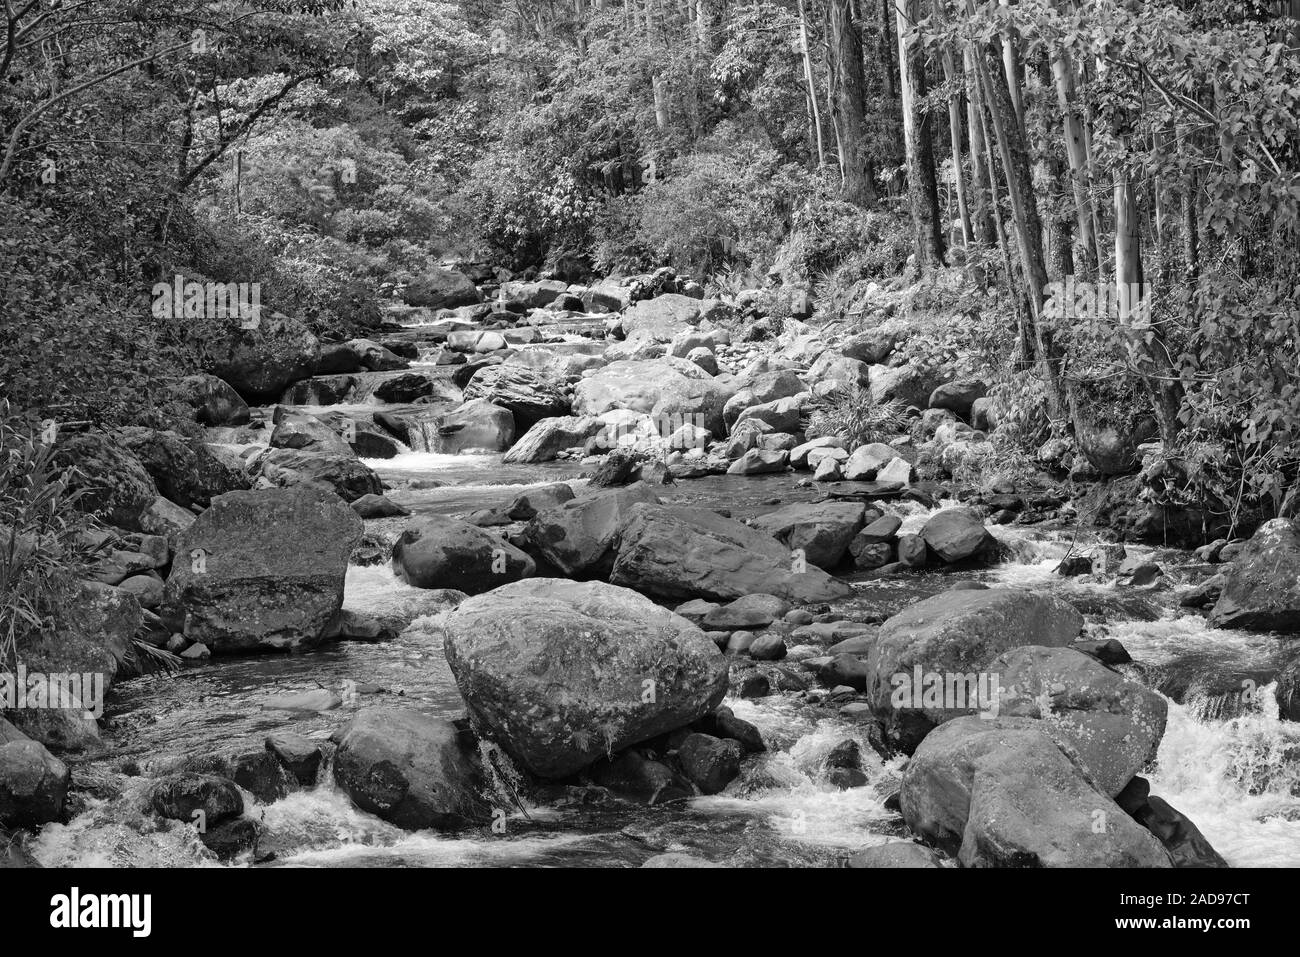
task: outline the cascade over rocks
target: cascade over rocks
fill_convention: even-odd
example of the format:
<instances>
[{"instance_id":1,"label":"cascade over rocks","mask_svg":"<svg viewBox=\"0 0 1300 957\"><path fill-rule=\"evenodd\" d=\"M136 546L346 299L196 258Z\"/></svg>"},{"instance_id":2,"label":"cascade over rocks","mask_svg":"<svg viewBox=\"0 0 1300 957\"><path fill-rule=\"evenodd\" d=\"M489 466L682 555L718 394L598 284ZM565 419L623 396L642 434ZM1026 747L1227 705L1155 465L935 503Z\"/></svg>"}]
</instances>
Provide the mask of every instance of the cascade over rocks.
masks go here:
<instances>
[{"instance_id":1,"label":"cascade over rocks","mask_svg":"<svg viewBox=\"0 0 1300 957\"><path fill-rule=\"evenodd\" d=\"M697 721L718 707L727 689L727 661L696 626L630 590L598 582L578 583L555 579L533 579L507 585L468 600L444 618L445 654L475 724L526 770L542 778L565 778L611 753Z\"/></svg>"}]
</instances>

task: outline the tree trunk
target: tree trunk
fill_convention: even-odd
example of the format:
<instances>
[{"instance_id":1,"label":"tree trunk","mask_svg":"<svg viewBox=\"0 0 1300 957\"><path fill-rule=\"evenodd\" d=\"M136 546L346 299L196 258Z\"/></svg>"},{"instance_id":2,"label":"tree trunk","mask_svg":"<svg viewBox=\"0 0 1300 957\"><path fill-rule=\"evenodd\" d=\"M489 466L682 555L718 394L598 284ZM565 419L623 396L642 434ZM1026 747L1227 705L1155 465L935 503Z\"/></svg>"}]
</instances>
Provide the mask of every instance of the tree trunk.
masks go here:
<instances>
[{"instance_id":1,"label":"tree trunk","mask_svg":"<svg viewBox=\"0 0 1300 957\"><path fill-rule=\"evenodd\" d=\"M818 168L823 167L826 161L822 125L809 46L805 0L799 0L798 9L800 21L800 39L810 124L814 136ZM702 6L704 0L697 0L697 4Z\"/></svg>"},{"instance_id":2,"label":"tree trunk","mask_svg":"<svg viewBox=\"0 0 1300 957\"><path fill-rule=\"evenodd\" d=\"M1025 284L1030 304L1031 332L1046 391L1049 417L1056 422L1065 418L1065 407L1060 380L1062 358L1051 331L1040 320L1042 298L1047 292L1048 277L1042 243L1042 227L1032 183L1028 151L1002 67L1001 38L990 38L986 56L977 56L976 62L1001 156L1021 258Z\"/></svg>"},{"instance_id":3,"label":"tree trunk","mask_svg":"<svg viewBox=\"0 0 1300 957\"><path fill-rule=\"evenodd\" d=\"M840 159L846 200L865 208L873 205L877 199L867 155L867 132L865 114L865 81L860 38L852 21L849 0L828 0L827 6L829 57L834 108L839 134Z\"/></svg>"},{"instance_id":4,"label":"tree trunk","mask_svg":"<svg viewBox=\"0 0 1300 957\"><path fill-rule=\"evenodd\" d=\"M963 60L967 83L967 125L969 136L973 207L974 212L973 221L975 239L982 246L992 246L997 240L992 206L993 196L991 191L994 175L986 159L988 152L984 135L984 123L979 111L982 100L979 94L979 84L973 52L969 46L963 50Z\"/></svg>"},{"instance_id":5,"label":"tree trunk","mask_svg":"<svg viewBox=\"0 0 1300 957\"><path fill-rule=\"evenodd\" d=\"M915 249L918 269L923 273L934 267L943 265L945 253L944 236L939 205L931 125L920 105L927 92L923 53L916 41L906 35L919 16L920 0L897 0L899 60L910 205L914 226Z\"/></svg>"}]
</instances>

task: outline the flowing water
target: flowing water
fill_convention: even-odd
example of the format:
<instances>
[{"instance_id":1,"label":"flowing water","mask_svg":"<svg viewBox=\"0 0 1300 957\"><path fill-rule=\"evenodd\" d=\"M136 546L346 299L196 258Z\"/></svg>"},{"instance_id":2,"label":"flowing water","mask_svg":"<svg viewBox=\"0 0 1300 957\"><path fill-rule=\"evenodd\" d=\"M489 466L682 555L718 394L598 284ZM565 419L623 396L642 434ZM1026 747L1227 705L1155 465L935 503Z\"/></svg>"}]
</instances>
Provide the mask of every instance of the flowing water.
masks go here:
<instances>
[{"instance_id":1,"label":"flowing water","mask_svg":"<svg viewBox=\"0 0 1300 957\"><path fill-rule=\"evenodd\" d=\"M736 714L760 728L769 751L746 760L742 775L721 794L658 807L554 801L514 811L501 835L487 828L454 836L430 832L406 833L356 808L329 783L264 807L245 797L270 830L274 860L261 866L635 866L656 853L679 849L726 865L833 865L855 850L906 835L901 821L883 805L897 783L901 760L881 761L854 723L785 693L758 700L727 699ZM392 643L334 645L306 655L227 658L188 668L176 677L154 676L124 682L112 694L104 727L109 756L77 767L78 784L108 783L65 825L50 825L29 843L32 855L44 865L210 865L191 827L158 821L142 810L146 776L123 777L119 770L132 762L147 775L191 755L237 745L258 749L268 732L285 728L322 740L368 703L400 703L449 718L464 712L432 619L419 617ZM1300 726L1279 721L1271 683L1287 649L1277 636L1217 630L1177 606L1169 591L1140 593L1060 578L1051 571L1068 549L1073 531L999 527L1014 560L965 577L1058 593L1084 611L1090 625L1122 641L1136 661L1125 670L1171 698L1169 723L1151 779L1153 791L1190 817L1231 864L1238 866L1300 865ZM369 463L396 489L389 496L417 512L455 515L508 503L526 485L575 479L573 465L505 466L498 457L412 453ZM781 505L821 497L788 476L745 477L713 476L665 488L664 499L727 509L740 520ZM418 607L422 591L404 585L386 565L349 568L344 605L362 612L385 613ZM954 582L950 574L931 573L901 579L855 582L857 593L841 610L885 616ZM356 702L322 712L275 711L274 696L341 686L351 680L362 693ZM860 742L869 784L842 791L827 781L826 754L847 737ZM1196 573L1184 554L1160 551L1152 554L1176 580ZM925 510L909 503L898 510L920 516ZM813 650L795 647L792 659Z\"/></svg>"}]
</instances>

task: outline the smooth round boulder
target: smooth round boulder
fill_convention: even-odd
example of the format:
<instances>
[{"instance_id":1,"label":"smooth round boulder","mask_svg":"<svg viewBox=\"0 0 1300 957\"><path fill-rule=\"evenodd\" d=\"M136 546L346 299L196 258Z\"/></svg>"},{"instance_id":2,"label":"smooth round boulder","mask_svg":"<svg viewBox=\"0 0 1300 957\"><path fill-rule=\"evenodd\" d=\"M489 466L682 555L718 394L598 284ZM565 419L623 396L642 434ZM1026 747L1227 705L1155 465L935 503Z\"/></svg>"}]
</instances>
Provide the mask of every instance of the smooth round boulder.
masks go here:
<instances>
[{"instance_id":1,"label":"smooth round boulder","mask_svg":"<svg viewBox=\"0 0 1300 957\"><path fill-rule=\"evenodd\" d=\"M201 821L207 828L240 815L244 812L244 802L238 786L232 780L219 775L194 772L179 772L159 780L150 791L150 803L155 812L165 818L191 823Z\"/></svg>"},{"instance_id":2,"label":"smooth round boulder","mask_svg":"<svg viewBox=\"0 0 1300 957\"><path fill-rule=\"evenodd\" d=\"M563 778L607 754L686 725L714 711L727 691L727 662L714 644L693 624L632 591L598 582L579 583L556 579L534 579L512 583L467 600L443 619L444 651L475 725L500 745L521 767L542 778Z\"/></svg>"}]
</instances>

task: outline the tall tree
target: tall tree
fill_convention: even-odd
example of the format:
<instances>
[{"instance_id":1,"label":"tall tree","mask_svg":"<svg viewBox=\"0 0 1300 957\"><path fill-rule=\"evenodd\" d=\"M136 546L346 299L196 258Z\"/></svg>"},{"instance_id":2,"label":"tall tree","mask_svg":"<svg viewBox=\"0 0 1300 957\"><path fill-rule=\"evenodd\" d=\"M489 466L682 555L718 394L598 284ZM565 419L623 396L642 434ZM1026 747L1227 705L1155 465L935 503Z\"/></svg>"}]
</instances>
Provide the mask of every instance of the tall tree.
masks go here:
<instances>
[{"instance_id":1,"label":"tall tree","mask_svg":"<svg viewBox=\"0 0 1300 957\"><path fill-rule=\"evenodd\" d=\"M869 157L866 118L865 78L861 40L851 14L851 0L827 0L827 36L833 109L832 114L836 126L844 193L849 201L864 207L872 206L877 199Z\"/></svg>"}]
</instances>

